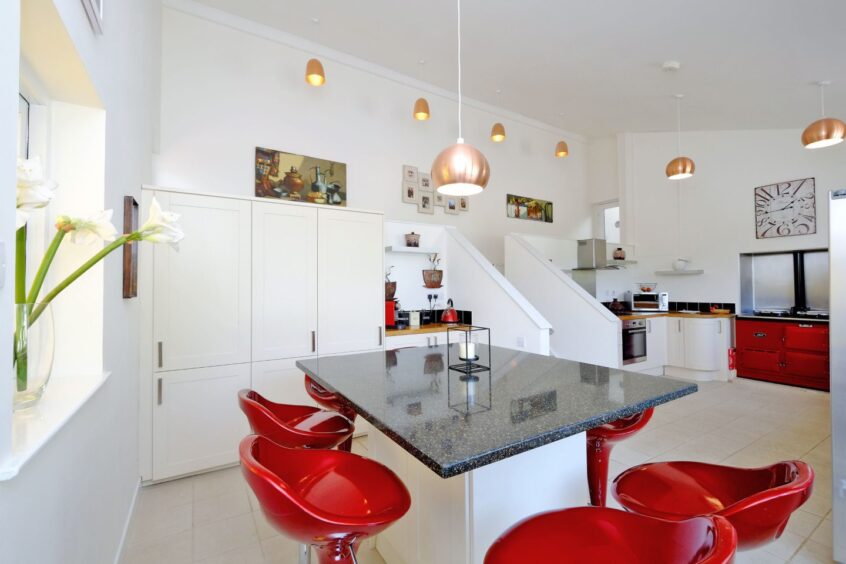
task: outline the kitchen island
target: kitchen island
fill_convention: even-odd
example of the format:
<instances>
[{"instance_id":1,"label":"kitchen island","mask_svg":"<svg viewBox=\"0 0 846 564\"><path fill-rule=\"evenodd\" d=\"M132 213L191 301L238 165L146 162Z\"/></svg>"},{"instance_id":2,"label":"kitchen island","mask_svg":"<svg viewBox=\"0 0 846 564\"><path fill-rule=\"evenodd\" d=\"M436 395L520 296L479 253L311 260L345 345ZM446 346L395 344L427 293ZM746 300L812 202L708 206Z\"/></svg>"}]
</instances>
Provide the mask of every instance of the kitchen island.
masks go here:
<instances>
[{"instance_id":1,"label":"kitchen island","mask_svg":"<svg viewBox=\"0 0 846 564\"><path fill-rule=\"evenodd\" d=\"M368 437L369 455L394 470L412 493L412 508L405 517L377 538L377 547L387 563L480 563L493 540L516 521L540 511L587 504L585 430L697 391L695 384L495 347L480 346L479 362L491 367L470 378L448 366L457 362L458 345L452 344L448 354L446 346L414 348L304 360L296 364L319 383L337 394L374 428Z\"/></svg>"}]
</instances>

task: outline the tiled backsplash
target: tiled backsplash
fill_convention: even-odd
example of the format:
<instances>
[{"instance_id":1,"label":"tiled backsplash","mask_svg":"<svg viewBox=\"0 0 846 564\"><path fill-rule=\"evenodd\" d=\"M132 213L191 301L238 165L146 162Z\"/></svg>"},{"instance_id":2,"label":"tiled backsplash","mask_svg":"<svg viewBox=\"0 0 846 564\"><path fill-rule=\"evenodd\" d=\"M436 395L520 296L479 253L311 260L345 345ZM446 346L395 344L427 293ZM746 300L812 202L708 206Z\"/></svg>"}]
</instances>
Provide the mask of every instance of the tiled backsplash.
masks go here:
<instances>
[{"instance_id":1,"label":"tiled backsplash","mask_svg":"<svg viewBox=\"0 0 846 564\"><path fill-rule=\"evenodd\" d=\"M732 313L736 313L736 304L732 303L706 302L679 302L669 301L669 311L690 310L704 312L710 311L711 307L715 307L719 309L728 309Z\"/></svg>"}]
</instances>

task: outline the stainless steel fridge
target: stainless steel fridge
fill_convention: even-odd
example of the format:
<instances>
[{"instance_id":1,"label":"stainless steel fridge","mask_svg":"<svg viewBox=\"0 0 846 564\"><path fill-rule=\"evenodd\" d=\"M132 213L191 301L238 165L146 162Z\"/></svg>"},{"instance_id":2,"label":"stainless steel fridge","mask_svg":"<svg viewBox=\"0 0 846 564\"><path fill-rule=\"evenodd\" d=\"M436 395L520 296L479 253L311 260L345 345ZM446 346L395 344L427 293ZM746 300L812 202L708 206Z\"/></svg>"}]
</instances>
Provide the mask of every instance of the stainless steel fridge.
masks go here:
<instances>
[{"instance_id":1,"label":"stainless steel fridge","mask_svg":"<svg viewBox=\"0 0 846 564\"><path fill-rule=\"evenodd\" d=\"M837 562L846 563L846 290L846 219L846 189L830 192L830 230L829 253L830 265L830 334L831 382L830 392L832 424L833 500L833 544L834 558Z\"/></svg>"}]
</instances>

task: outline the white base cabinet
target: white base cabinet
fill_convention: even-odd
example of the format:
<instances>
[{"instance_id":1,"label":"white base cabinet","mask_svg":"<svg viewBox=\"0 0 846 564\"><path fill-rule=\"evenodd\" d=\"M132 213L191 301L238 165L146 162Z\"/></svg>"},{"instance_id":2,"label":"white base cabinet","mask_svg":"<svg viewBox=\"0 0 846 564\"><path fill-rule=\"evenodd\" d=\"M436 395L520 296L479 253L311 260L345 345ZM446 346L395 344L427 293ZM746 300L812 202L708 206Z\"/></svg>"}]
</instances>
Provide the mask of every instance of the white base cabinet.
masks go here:
<instances>
[{"instance_id":1,"label":"white base cabinet","mask_svg":"<svg viewBox=\"0 0 846 564\"><path fill-rule=\"evenodd\" d=\"M436 333L432 333L413 335L409 335L389 336L386 340L386 344L385 348L388 350L409 347L417 347L424 346L433 347L446 344L447 336L447 332L440 332Z\"/></svg>"},{"instance_id":2,"label":"white base cabinet","mask_svg":"<svg viewBox=\"0 0 846 564\"><path fill-rule=\"evenodd\" d=\"M275 360L252 363L252 389L274 402L304 405L317 405L306 392L303 372L296 365L297 360L306 360L310 357Z\"/></svg>"},{"instance_id":3,"label":"white base cabinet","mask_svg":"<svg viewBox=\"0 0 846 564\"><path fill-rule=\"evenodd\" d=\"M250 363L156 373L156 399L153 409L154 444L153 463L153 480L158 480L191 473L238 462L238 443L249 431L248 423L238 406L237 391L251 386Z\"/></svg>"},{"instance_id":4,"label":"white base cabinet","mask_svg":"<svg viewBox=\"0 0 846 564\"><path fill-rule=\"evenodd\" d=\"M668 318L668 359L665 374L673 376L684 377L700 380L727 380L731 378L733 371L729 370L728 359L728 351L733 345L733 318Z\"/></svg>"}]
</instances>

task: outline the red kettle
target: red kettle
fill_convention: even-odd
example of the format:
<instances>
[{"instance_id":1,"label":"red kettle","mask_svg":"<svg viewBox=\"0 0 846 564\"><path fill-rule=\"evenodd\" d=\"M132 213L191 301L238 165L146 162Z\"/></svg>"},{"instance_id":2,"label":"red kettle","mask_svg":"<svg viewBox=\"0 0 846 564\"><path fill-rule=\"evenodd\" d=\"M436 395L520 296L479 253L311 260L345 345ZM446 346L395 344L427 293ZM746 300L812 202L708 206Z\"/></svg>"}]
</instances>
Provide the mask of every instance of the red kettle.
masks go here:
<instances>
[{"instance_id":1,"label":"red kettle","mask_svg":"<svg viewBox=\"0 0 846 564\"><path fill-rule=\"evenodd\" d=\"M453 306L453 302L450 298L447 303L448 307L443 312L441 318L441 323L458 323L458 315L456 311Z\"/></svg>"}]
</instances>

